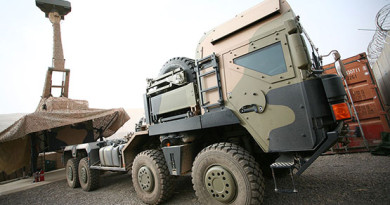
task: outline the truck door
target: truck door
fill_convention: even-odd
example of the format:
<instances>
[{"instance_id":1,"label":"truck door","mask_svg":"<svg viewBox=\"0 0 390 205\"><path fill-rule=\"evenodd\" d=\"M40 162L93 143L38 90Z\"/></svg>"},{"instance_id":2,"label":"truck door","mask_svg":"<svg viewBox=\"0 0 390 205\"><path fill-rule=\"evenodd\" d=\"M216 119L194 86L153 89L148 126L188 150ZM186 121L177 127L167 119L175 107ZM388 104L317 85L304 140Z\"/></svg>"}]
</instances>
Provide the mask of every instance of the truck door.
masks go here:
<instances>
[{"instance_id":1,"label":"truck door","mask_svg":"<svg viewBox=\"0 0 390 205\"><path fill-rule=\"evenodd\" d=\"M295 116L294 111L289 107L284 105L270 104L266 101L268 101L267 93L274 89L302 82L302 80L296 77L297 75L294 70L287 39L287 34L285 30L275 30L271 33L256 36L249 41L222 55L225 69L226 88L227 98L227 107L232 107L241 120L243 125L252 135L262 148L266 151L268 150L270 132L276 128L282 127L291 124L295 121ZM286 101L290 100L288 95L294 95L292 92L283 97Z\"/></svg>"}]
</instances>

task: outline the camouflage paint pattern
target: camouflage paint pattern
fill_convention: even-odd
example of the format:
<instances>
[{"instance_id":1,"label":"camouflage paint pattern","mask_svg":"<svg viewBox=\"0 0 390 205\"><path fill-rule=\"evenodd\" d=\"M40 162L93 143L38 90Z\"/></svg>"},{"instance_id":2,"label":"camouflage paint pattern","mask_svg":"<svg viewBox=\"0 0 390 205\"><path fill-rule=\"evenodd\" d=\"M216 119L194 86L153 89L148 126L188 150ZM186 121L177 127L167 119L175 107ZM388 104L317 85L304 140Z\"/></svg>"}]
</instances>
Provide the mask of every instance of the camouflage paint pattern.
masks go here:
<instances>
[{"instance_id":1,"label":"camouflage paint pattern","mask_svg":"<svg viewBox=\"0 0 390 205\"><path fill-rule=\"evenodd\" d=\"M307 70L310 66L310 62L306 47L300 35L300 31L298 23L295 16L287 2L276 0L266 0L258 5L238 15L233 19L205 34L198 46L196 53L196 58L199 59L214 53L218 56L220 69L223 94L225 106L233 111L239 118L243 127L245 127L264 151L268 153L269 147L269 135L272 130L292 124L295 120L295 115L293 110L289 106L267 104L267 93L271 90L303 82L308 74ZM281 44L283 55L287 70L279 74L269 75L235 64L234 60L251 52L256 51L276 43ZM246 105L253 105L263 108L263 112L257 112L240 113L239 109ZM212 81L216 78L210 75L208 78L204 78L202 83L205 89L216 84ZM213 103L218 99L218 91L214 92L208 92L206 95L207 100ZM202 109L202 113L206 112Z\"/></svg>"}]
</instances>

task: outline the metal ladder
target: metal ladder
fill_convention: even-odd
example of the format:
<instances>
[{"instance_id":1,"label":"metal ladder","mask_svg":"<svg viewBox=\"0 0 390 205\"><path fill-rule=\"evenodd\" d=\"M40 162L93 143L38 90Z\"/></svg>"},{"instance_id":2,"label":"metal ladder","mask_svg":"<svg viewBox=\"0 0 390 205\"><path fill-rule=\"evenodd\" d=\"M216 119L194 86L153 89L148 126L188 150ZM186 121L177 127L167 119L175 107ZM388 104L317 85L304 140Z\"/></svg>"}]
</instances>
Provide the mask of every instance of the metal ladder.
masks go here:
<instances>
[{"instance_id":1,"label":"metal ladder","mask_svg":"<svg viewBox=\"0 0 390 205\"><path fill-rule=\"evenodd\" d=\"M219 107L223 105L223 100L221 82L218 61L217 57L214 52L213 54L204 58L200 59L196 61L196 66L195 70L197 75L198 86L199 90L199 95L201 102L201 106L207 113L211 107ZM210 101L204 102L204 94L211 91L215 91L213 90L218 90L219 98L217 102L217 103L210 104ZM202 82L202 78L203 78L211 75L215 75L217 81L217 85L210 87L207 88L203 88ZM204 73L201 73L201 71L212 67L212 70Z\"/></svg>"},{"instance_id":2,"label":"metal ladder","mask_svg":"<svg viewBox=\"0 0 390 205\"><path fill-rule=\"evenodd\" d=\"M42 97L47 98L52 96L53 92L53 88L57 88L61 89L60 97L68 97L69 88L70 70L68 69L58 69L50 67L49 66L48 72L47 70L46 77ZM52 80L53 72L59 73L63 73L61 85L54 85L52 84Z\"/></svg>"},{"instance_id":3,"label":"metal ladder","mask_svg":"<svg viewBox=\"0 0 390 205\"><path fill-rule=\"evenodd\" d=\"M295 160L293 155L286 154L282 154L275 162L270 165L270 167L272 171L272 175L274 183L275 188L275 192L280 193L297 193L298 191L295 186L294 175L293 171L296 167L297 169L297 164ZM291 189L280 189L277 187L276 176L274 170L275 169L289 169L291 179L293 188Z\"/></svg>"},{"instance_id":4,"label":"metal ladder","mask_svg":"<svg viewBox=\"0 0 390 205\"><path fill-rule=\"evenodd\" d=\"M295 184L293 170L295 167L295 166L294 162L276 162L272 164L271 163L270 167L272 171L272 175L274 183L275 188L275 192L282 193L297 193L298 191L295 186ZM277 186L276 177L274 171L275 168L280 169L289 169L290 173L289 173L291 178L293 189L279 189Z\"/></svg>"}]
</instances>

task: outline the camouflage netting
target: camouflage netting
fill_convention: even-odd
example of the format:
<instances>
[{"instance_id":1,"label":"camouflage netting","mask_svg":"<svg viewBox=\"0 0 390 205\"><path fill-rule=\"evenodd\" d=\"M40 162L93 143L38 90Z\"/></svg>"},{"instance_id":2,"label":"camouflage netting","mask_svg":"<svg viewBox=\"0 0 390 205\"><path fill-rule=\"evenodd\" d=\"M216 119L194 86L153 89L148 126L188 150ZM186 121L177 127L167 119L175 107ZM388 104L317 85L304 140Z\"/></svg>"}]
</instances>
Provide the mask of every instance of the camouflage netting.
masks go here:
<instances>
[{"instance_id":1,"label":"camouflage netting","mask_svg":"<svg viewBox=\"0 0 390 205\"><path fill-rule=\"evenodd\" d=\"M26 115L4 130L0 132L0 171L6 172L7 174L30 164L31 147L32 143L31 138L33 136L39 140L39 151L53 151L60 150L63 146L80 143L94 141L98 139L101 132L103 137L109 137L118 130L124 123L130 119L127 113L122 108L118 109L94 109L88 108L88 102L80 100L73 100L61 97L55 98L51 97L46 99L42 99L36 111L36 112Z\"/></svg>"}]
</instances>

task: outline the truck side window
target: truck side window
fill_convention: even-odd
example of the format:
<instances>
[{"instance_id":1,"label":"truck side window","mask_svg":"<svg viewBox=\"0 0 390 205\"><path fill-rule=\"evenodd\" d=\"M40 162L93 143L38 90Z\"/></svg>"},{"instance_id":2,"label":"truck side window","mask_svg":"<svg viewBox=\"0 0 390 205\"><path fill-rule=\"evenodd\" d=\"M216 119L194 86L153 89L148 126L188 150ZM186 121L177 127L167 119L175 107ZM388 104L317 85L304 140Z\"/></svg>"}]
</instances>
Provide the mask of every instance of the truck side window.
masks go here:
<instances>
[{"instance_id":1,"label":"truck side window","mask_svg":"<svg viewBox=\"0 0 390 205\"><path fill-rule=\"evenodd\" d=\"M282 73L287 72L287 70L282 49L280 41L268 46L239 57L233 60L235 64L257 71L265 74L271 76L277 75Z\"/></svg>"}]
</instances>

